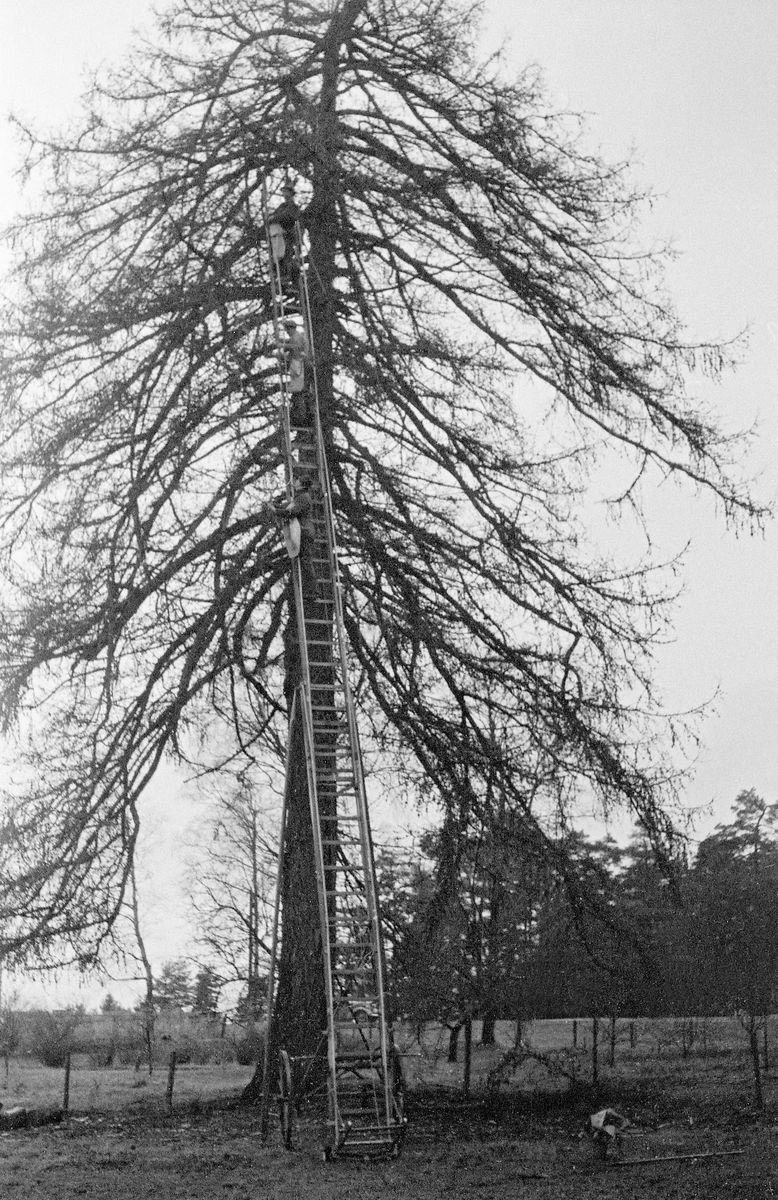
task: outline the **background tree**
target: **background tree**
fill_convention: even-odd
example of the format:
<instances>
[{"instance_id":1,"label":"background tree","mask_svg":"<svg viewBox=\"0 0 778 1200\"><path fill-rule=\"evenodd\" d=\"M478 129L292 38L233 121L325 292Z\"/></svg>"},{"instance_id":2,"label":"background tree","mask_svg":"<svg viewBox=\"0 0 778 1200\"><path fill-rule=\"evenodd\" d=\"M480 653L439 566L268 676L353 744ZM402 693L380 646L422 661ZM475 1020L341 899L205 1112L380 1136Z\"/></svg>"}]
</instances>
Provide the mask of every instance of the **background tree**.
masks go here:
<instances>
[{"instance_id":1,"label":"background tree","mask_svg":"<svg viewBox=\"0 0 778 1200\"><path fill-rule=\"evenodd\" d=\"M209 1018L215 1018L218 1014L218 1002L221 982L213 967L205 965L199 968L195 977L192 993L192 1009L195 1014Z\"/></svg>"},{"instance_id":2,"label":"background tree","mask_svg":"<svg viewBox=\"0 0 778 1200\"><path fill-rule=\"evenodd\" d=\"M264 1006L278 851L276 811L280 803L271 793L281 787L277 778L267 769L245 780L222 771L212 787L207 817L194 825L188 857L187 890L197 924L197 944L217 972L223 985L241 984L241 1017L251 1024Z\"/></svg>"},{"instance_id":3,"label":"background tree","mask_svg":"<svg viewBox=\"0 0 778 1200\"><path fill-rule=\"evenodd\" d=\"M759 1042L766 1034L768 1015L774 1005L778 975L778 938L772 909L778 885L778 804L768 804L752 790L741 792L735 802L734 821L718 826L715 832L701 843L695 865L691 912L695 942L702 967L699 978L707 982L708 1003L713 1002L715 1011L735 1011L746 1034L753 1068L755 1107L764 1107Z\"/></svg>"},{"instance_id":4,"label":"background tree","mask_svg":"<svg viewBox=\"0 0 778 1200\"><path fill-rule=\"evenodd\" d=\"M262 507L279 484L275 361L262 248L260 188L292 169L305 215L320 406L342 552L345 616L365 731L450 816L453 833L485 804L485 779L552 853L551 834L579 793L606 806L627 804L658 849L669 835L675 780L658 745L681 732L663 715L651 683L651 646L667 620L668 584L650 553L610 565L585 525L588 499L640 506L641 488L669 475L710 492L730 517L758 521L762 512L730 472L731 443L686 392L690 365L718 372L727 357L720 346L689 346L662 288L661 257L639 252L631 233L639 202L622 167L605 165L583 149L570 122L553 113L531 72L512 80L475 56L477 9L451 0L345 0L320 11L299 0L173 0L161 21L159 44L94 89L82 126L58 139L30 137L29 163L48 181L44 208L11 231L18 255L12 304L3 312L0 551L6 716L19 722L31 767L23 789L7 791L0 840L0 912L12 954L64 945L88 965L121 908L135 836L122 815L166 754L193 754L192 730L222 720L233 730L223 755L260 756L284 740L283 632L289 621L288 562ZM304 776L292 786L289 879L296 879L298 911L314 908ZM315 963L314 920L285 935L284 954ZM285 1008L320 1015L291 988Z\"/></svg>"},{"instance_id":5,"label":"background tree","mask_svg":"<svg viewBox=\"0 0 778 1200\"><path fill-rule=\"evenodd\" d=\"M193 1001L193 992L191 976L191 969L189 963L183 959L175 959L163 963L160 975L155 981L155 1003L159 1010L181 1009L190 1006Z\"/></svg>"}]
</instances>

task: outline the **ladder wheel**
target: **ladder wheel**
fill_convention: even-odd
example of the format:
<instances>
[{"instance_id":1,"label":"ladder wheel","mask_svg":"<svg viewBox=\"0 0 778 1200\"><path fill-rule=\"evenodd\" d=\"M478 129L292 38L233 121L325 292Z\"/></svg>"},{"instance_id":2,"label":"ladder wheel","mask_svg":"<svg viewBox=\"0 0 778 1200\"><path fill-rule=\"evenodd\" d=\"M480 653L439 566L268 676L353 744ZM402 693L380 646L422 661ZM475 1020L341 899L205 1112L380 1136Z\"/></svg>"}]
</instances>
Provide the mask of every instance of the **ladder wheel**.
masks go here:
<instances>
[{"instance_id":1,"label":"ladder wheel","mask_svg":"<svg viewBox=\"0 0 778 1200\"><path fill-rule=\"evenodd\" d=\"M293 1095L291 1063L288 1053L282 1049L279 1053L278 1084L278 1101L280 1125L283 1144L286 1149L290 1149L292 1144L293 1128Z\"/></svg>"}]
</instances>

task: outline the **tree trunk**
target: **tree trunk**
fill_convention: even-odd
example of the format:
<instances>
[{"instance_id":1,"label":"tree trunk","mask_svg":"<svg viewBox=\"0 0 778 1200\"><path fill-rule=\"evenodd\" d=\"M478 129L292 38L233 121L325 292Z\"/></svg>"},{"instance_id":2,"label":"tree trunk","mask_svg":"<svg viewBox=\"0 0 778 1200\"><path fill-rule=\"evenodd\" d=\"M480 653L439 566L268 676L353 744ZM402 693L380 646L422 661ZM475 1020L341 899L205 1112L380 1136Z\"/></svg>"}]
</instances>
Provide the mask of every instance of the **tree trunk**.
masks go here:
<instances>
[{"instance_id":1,"label":"tree trunk","mask_svg":"<svg viewBox=\"0 0 778 1200\"><path fill-rule=\"evenodd\" d=\"M469 1016L465 1018L464 1027L464 1057L463 1090L462 1094L464 1100L468 1100L470 1089L472 1062L472 1017Z\"/></svg>"},{"instance_id":2,"label":"tree trunk","mask_svg":"<svg viewBox=\"0 0 778 1200\"><path fill-rule=\"evenodd\" d=\"M609 1037L609 1065L611 1069L615 1068L615 1059L617 1028L617 1018L615 1014L611 1014L610 1018Z\"/></svg>"},{"instance_id":3,"label":"tree trunk","mask_svg":"<svg viewBox=\"0 0 778 1200\"><path fill-rule=\"evenodd\" d=\"M284 856L281 907L282 932L272 1030L273 1048L284 1048L293 1060L322 1052L321 1044L326 1025L326 1004L320 918L302 722L298 715L290 727L290 775L283 852ZM242 1095L242 1102L251 1104L259 1102L262 1088L262 1061ZM312 1086L320 1082L313 1070L310 1077ZM274 1052L270 1057L271 1072L274 1068Z\"/></svg>"},{"instance_id":4,"label":"tree trunk","mask_svg":"<svg viewBox=\"0 0 778 1200\"><path fill-rule=\"evenodd\" d=\"M591 1054L592 1068L592 1085L597 1086L599 1081L598 1060L598 1046L599 1020L598 1016L593 1016L592 1021L592 1050Z\"/></svg>"},{"instance_id":5,"label":"tree trunk","mask_svg":"<svg viewBox=\"0 0 778 1200\"><path fill-rule=\"evenodd\" d=\"M456 1063L458 1060L458 1040L460 1031L462 1027L461 1023L450 1027L449 1032L448 1052L447 1059L448 1063Z\"/></svg>"},{"instance_id":6,"label":"tree trunk","mask_svg":"<svg viewBox=\"0 0 778 1200\"><path fill-rule=\"evenodd\" d=\"M134 859L130 868L130 878L132 921L139 953L144 970L146 985L146 995L142 1006L143 1038L146 1051L149 1076L153 1073L155 1011L154 1004L154 985L152 969L147 953L140 926L138 895ZM133 805L132 811L137 824L137 813Z\"/></svg>"},{"instance_id":7,"label":"tree trunk","mask_svg":"<svg viewBox=\"0 0 778 1200\"><path fill-rule=\"evenodd\" d=\"M497 1016L494 1007L488 1007L484 1012L480 1045L485 1046L495 1046L495 1029Z\"/></svg>"},{"instance_id":8,"label":"tree trunk","mask_svg":"<svg viewBox=\"0 0 778 1200\"><path fill-rule=\"evenodd\" d=\"M748 1031L749 1035L749 1045L751 1054L754 1078L754 1105L760 1112L764 1106L762 1083L761 1076L760 1053L757 1024L753 1015L750 1019Z\"/></svg>"}]
</instances>

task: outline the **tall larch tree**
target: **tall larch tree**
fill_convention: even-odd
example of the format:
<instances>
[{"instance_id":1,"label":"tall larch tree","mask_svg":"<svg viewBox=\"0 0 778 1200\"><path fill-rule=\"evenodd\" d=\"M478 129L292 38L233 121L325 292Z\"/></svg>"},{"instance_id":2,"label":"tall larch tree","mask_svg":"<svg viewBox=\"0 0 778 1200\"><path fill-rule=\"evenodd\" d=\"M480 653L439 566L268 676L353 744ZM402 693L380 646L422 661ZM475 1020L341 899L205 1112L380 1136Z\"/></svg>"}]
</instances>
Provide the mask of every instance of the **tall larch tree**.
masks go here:
<instances>
[{"instance_id":1,"label":"tall larch tree","mask_svg":"<svg viewBox=\"0 0 778 1200\"><path fill-rule=\"evenodd\" d=\"M93 87L80 123L56 137L28 134L28 166L44 187L38 211L10 230L17 261L3 314L0 427L3 714L19 738L19 768L4 798L0 846L0 921L7 953L95 959L122 905L136 833L129 811L165 756L192 757L206 733L218 729L223 756L261 757L285 740L284 631L290 619L287 557L267 505L281 482L276 365L260 205L263 181L277 194L288 171L304 214L320 407L340 543L346 624L364 739L444 814L448 849L486 803L484 779L541 843L577 795L630 809L657 847L669 833L673 782L666 749L677 732L652 689L651 650L667 619L671 583L647 550L632 561L610 562L586 527L587 504L617 463L621 499L639 508L641 491L669 475L712 495L728 518L757 524L763 514L732 468L733 445L690 393L690 367L719 371L727 357L719 346L690 346L662 286L662 257L639 250L632 231L640 202L622 165L609 166L587 152L576 124L554 113L533 71L514 76L500 59L478 59L478 7L456 0L171 0L155 41ZM299 904L312 910L305 784L299 771L291 801ZM315 954L315 922L300 921L284 938L285 953Z\"/></svg>"}]
</instances>

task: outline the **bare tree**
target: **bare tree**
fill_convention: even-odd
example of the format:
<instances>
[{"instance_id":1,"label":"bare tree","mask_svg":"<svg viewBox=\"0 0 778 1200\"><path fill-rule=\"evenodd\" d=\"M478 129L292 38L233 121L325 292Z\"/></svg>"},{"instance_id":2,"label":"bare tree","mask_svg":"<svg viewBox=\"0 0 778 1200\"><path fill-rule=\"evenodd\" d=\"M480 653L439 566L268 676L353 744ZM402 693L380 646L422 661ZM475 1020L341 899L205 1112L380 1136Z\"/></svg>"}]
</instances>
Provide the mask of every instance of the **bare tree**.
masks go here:
<instances>
[{"instance_id":1,"label":"bare tree","mask_svg":"<svg viewBox=\"0 0 778 1200\"><path fill-rule=\"evenodd\" d=\"M153 972L146 948L140 920L139 899L134 859L130 859L129 871L130 893L130 909L132 925L139 956L144 972L145 992L139 1006L142 1021L143 1041L146 1051L149 1075L153 1074L154 1057L155 993Z\"/></svg>"},{"instance_id":2,"label":"bare tree","mask_svg":"<svg viewBox=\"0 0 778 1200\"><path fill-rule=\"evenodd\" d=\"M690 367L719 372L728 355L720 345L689 345L662 287L662 254L643 253L632 234L640 203L622 166L606 165L584 149L577 126L553 112L533 72L509 79L499 61L477 59L477 7L451 0L342 0L318 7L302 0L174 0L161 21L159 44L95 87L82 124L57 139L29 135L29 164L47 183L43 208L10 231L18 253L12 304L3 312L0 539L5 716L19 722L31 767L23 795L7 795L0 848L0 910L11 952L59 939L89 962L122 906L132 846L120 813L148 783L164 754L187 756L216 719L233 729L226 755L262 756L267 738L284 742L284 631L289 620L288 562L264 506L280 482L274 355L260 213L261 186L291 170L304 211L320 405L340 541L346 619L366 740L399 760L422 797L466 817L484 806L488 776L509 809L524 813L540 839L578 793L630 808L657 846L668 835L675 780L665 748L683 731L663 714L651 682L651 649L666 623L672 584L648 549L633 561L609 562L586 525L587 503L618 467L612 505L640 508L641 491L669 475L713 495L728 517L758 523L764 513L731 471L732 443L687 392ZM304 771L296 772L290 793L289 879L296 889L298 925L285 928L282 953L314 960L315 922Z\"/></svg>"},{"instance_id":3,"label":"bare tree","mask_svg":"<svg viewBox=\"0 0 778 1200\"><path fill-rule=\"evenodd\" d=\"M263 1008L278 852L277 829L278 799L271 794L280 782L267 773L262 777L257 773L250 779L222 773L212 790L207 815L193 827L188 854L187 890L197 923L197 943L206 962L212 964L221 984L236 983L243 985L245 1003L241 1003L250 1025Z\"/></svg>"}]
</instances>

